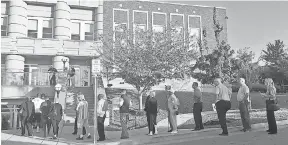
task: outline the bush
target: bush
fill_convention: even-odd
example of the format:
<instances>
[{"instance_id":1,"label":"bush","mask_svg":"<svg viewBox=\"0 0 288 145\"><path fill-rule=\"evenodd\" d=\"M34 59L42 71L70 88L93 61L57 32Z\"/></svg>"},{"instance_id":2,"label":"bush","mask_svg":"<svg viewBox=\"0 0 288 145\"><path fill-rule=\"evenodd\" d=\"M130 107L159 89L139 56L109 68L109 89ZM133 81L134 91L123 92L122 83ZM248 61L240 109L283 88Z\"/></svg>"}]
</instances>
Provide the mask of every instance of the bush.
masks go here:
<instances>
[{"instance_id":1,"label":"bush","mask_svg":"<svg viewBox=\"0 0 288 145\"><path fill-rule=\"evenodd\" d=\"M8 113L1 113L2 119L2 125L1 130L6 130L10 129L10 122L9 124L10 114Z\"/></svg>"},{"instance_id":2,"label":"bush","mask_svg":"<svg viewBox=\"0 0 288 145\"><path fill-rule=\"evenodd\" d=\"M261 84L251 84L251 88L250 92L258 92L265 93L267 90L265 85Z\"/></svg>"}]
</instances>

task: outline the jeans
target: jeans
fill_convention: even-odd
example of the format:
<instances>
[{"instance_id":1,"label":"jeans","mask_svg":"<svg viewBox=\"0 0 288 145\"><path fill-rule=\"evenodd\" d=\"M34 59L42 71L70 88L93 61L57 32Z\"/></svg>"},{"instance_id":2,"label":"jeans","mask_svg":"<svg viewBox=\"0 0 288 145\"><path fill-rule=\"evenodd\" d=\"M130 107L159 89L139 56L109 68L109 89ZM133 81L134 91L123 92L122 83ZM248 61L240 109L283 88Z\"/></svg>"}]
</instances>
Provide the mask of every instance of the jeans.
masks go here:
<instances>
[{"instance_id":1,"label":"jeans","mask_svg":"<svg viewBox=\"0 0 288 145\"><path fill-rule=\"evenodd\" d=\"M216 109L220 125L222 129L222 133L224 134L228 134L228 130L226 122L226 114L229 109L231 109L231 102L229 101L222 100L218 101L215 105L216 105Z\"/></svg>"},{"instance_id":2,"label":"jeans","mask_svg":"<svg viewBox=\"0 0 288 145\"><path fill-rule=\"evenodd\" d=\"M201 103L194 103L193 109L193 113L195 124L195 129L204 129L204 127L202 121L202 116L201 114L203 106L203 105L202 101Z\"/></svg>"},{"instance_id":3,"label":"jeans","mask_svg":"<svg viewBox=\"0 0 288 145\"><path fill-rule=\"evenodd\" d=\"M77 123L78 119L76 116L74 124L74 133L76 134L78 131ZM87 134L86 133L86 130L84 126L83 128L83 135Z\"/></svg>"},{"instance_id":4,"label":"jeans","mask_svg":"<svg viewBox=\"0 0 288 145\"><path fill-rule=\"evenodd\" d=\"M157 113L148 113L149 119L148 123L149 133L151 132L155 133L155 125L157 125L157 121L156 123L157 117Z\"/></svg>"},{"instance_id":5,"label":"jeans","mask_svg":"<svg viewBox=\"0 0 288 145\"><path fill-rule=\"evenodd\" d=\"M239 102L239 109L242 122L243 128L246 129L251 129L250 118L249 109L248 111L249 104L248 100L244 100L244 101Z\"/></svg>"},{"instance_id":6,"label":"jeans","mask_svg":"<svg viewBox=\"0 0 288 145\"><path fill-rule=\"evenodd\" d=\"M21 123L21 132L22 130L21 135L25 135L25 128L27 128L28 132L28 136L32 136L32 131L33 133L32 128L32 124L31 117L23 117Z\"/></svg>"},{"instance_id":7,"label":"jeans","mask_svg":"<svg viewBox=\"0 0 288 145\"><path fill-rule=\"evenodd\" d=\"M127 126L129 114L127 113L120 113L120 119L122 128L121 137L122 139L129 138L128 127Z\"/></svg>"},{"instance_id":8,"label":"jeans","mask_svg":"<svg viewBox=\"0 0 288 145\"><path fill-rule=\"evenodd\" d=\"M44 134L44 138L45 136L46 138L47 134L48 131L48 135L49 135L52 123L51 119L50 119L47 117L41 116L41 118ZM47 127L47 131L46 133L46 126Z\"/></svg>"},{"instance_id":9,"label":"jeans","mask_svg":"<svg viewBox=\"0 0 288 145\"><path fill-rule=\"evenodd\" d=\"M57 136L58 136L59 128L59 124L61 120L57 120L53 119L52 122L53 130L53 134Z\"/></svg>"},{"instance_id":10,"label":"jeans","mask_svg":"<svg viewBox=\"0 0 288 145\"><path fill-rule=\"evenodd\" d=\"M106 117L106 113L103 117L98 116L97 119L97 126L99 138L99 140L103 140L101 139L105 140L105 135L104 126L104 122Z\"/></svg>"},{"instance_id":11,"label":"jeans","mask_svg":"<svg viewBox=\"0 0 288 145\"><path fill-rule=\"evenodd\" d=\"M269 130L268 128L269 132L273 133L277 133L277 126L275 116L274 111L268 111L267 108L269 104L274 103L274 100L266 100L266 108L267 118L268 124Z\"/></svg>"}]
</instances>

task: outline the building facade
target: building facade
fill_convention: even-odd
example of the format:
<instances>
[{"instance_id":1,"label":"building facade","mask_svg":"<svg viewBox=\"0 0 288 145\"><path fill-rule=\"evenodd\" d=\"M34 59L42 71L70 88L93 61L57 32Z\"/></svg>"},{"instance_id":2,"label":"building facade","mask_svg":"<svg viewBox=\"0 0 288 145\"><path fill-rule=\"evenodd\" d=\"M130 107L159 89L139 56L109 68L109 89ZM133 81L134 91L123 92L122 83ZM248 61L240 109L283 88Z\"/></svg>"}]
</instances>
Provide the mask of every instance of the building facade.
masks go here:
<instances>
[{"instance_id":1,"label":"building facade","mask_svg":"<svg viewBox=\"0 0 288 145\"><path fill-rule=\"evenodd\" d=\"M155 32L162 32L170 29L175 29L177 33L183 37L186 41L193 44L197 43L197 39L206 39L209 48L215 48L217 43L215 38L213 18L214 12L214 7L202 6L196 6L181 4L166 3L162 2L144 1L104 1L104 34L108 37L115 37L111 39L116 40L117 34L123 32L123 28L126 28L136 34L138 29L149 30ZM223 26L223 30L220 34L220 41L227 41L227 23L226 10L225 8L215 7L216 9L215 13L217 21ZM196 46L194 49L198 49Z\"/></svg>"}]
</instances>

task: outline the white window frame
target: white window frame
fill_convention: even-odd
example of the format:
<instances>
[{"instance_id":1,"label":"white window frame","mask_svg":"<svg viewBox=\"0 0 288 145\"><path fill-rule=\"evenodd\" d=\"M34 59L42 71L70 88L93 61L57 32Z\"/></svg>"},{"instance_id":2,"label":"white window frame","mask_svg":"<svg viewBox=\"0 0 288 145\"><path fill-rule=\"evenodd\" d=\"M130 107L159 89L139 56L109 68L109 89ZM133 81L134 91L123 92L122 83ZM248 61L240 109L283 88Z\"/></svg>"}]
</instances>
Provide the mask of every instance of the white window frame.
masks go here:
<instances>
[{"instance_id":1,"label":"white window frame","mask_svg":"<svg viewBox=\"0 0 288 145\"><path fill-rule=\"evenodd\" d=\"M129 9L125 9L113 8L112 18L113 20L112 19L113 23L113 48L115 48L115 43L114 43L116 39L115 32L115 26L117 26L117 25L114 20L115 16L115 14L114 16L115 11L125 11L127 15L127 23L120 23L122 24L126 24L128 31L129 29ZM117 70L113 68L112 72L117 72ZM113 60L115 55L113 52Z\"/></svg>"},{"instance_id":2,"label":"white window frame","mask_svg":"<svg viewBox=\"0 0 288 145\"><path fill-rule=\"evenodd\" d=\"M196 17L200 19L200 29L199 27L200 31L200 33L199 31L200 35L199 33L201 42L203 40L202 37L202 20L200 15L188 15L188 25L187 24L188 30L187 28L188 32L188 39L190 38L190 31L189 33L190 29L190 26L189 28L190 23L190 19L189 18L192 17ZM189 42L189 46L190 44L190 40L187 41Z\"/></svg>"},{"instance_id":3,"label":"white window frame","mask_svg":"<svg viewBox=\"0 0 288 145\"><path fill-rule=\"evenodd\" d=\"M85 31L86 27L85 29L85 24L92 24L93 30L93 40L91 41L94 41L94 31L95 33L94 28L95 28L94 25L94 21L90 21L78 20L71 20L71 23L79 23L80 25L80 31L79 29L80 35L80 40L90 41L92 40L85 40ZM71 32L73 31L71 30L70 30ZM72 36L71 38L72 41ZM70 34L72 35L72 33Z\"/></svg>"},{"instance_id":4,"label":"white window frame","mask_svg":"<svg viewBox=\"0 0 288 145\"><path fill-rule=\"evenodd\" d=\"M172 16L181 16L183 19L183 23L182 21L183 27L182 25L183 32L182 36L183 34L183 40L185 40L185 18L184 14L172 13L170 13L170 23L171 25L172 20ZM170 26L172 30L172 28L178 28L176 27L172 27ZM189 24L189 23L188 22L188 24Z\"/></svg>"},{"instance_id":5,"label":"white window frame","mask_svg":"<svg viewBox=\"0 0 288 145\"><path fill-rule=\"evenodd\" d=\"M202 17L199 15L188 15L188 25L187 24L188 28L188 33L190 28L189 25L190 23L190 19L189 18L192 17L196 17L200 18L200 38L202 42ZM190 36L190 35L191 34L187 35Z\"/></svg>"},{"instance_id":6,"label":"white window frame","mask_svg":"<svg viewBox=\"0 0 288 145\"><path fill-rule=\"evenodd\" d=\"M133 20L133 41L135 44L136 40L136 30L135 32L136 26L144 26L144 24L139 24L135 23L135 16L134 18L136 12L141 13L145 13L146 15L147 20L146 18L146 25L145 23L146 27L146 30L143 31L148 31L149 29L149 18L148 11L133 10L132 18Z\"/></svg>"},{"instance_id":7,"label":"white window frame","mask_svg":"<svg viewBox=\"0 0 288 145\"><path fill-rule=\"evenodd\" d=\"M1 18L6 18L7 23L6 24L6 36L8 36L8 17L9 19L8 15L1 15ZM2 30L1 31L2 33ZM1 36L2 36L2 35L1 34Z\"/></svg>"},{"instance_id":8,"label":"white window frame","mask_svg":"<svg viewBox=\"0 0 288 145\"><path fill-rule=\"evenodd\" d=\"M37 20L37 30L38 28L37 33L37 38L42 38L43 34L43 21L45 20L49 21L50 19L52 22L52 38L43 38L46 39L53 39L54 37L54 25L53 27L54 22L53 18L36 17L28 17L28 20ZM28 30L29 30L27 27L27 38L28 36Z\"/></svg>"},{"instance_id":9,"label":"white window frame","mask_svg":"<svg viewBox=\"0 0 288 145\"><path fill-rule=\"evenodd\" d=\"M153 28L156 26L164 27L162 26L164 25L154 25L154 14L160 14L165 15L165 23L164 28L165 26L164 30L164 32L166 28L167 30L167 13L161 12L152 12L152 32L153 30L154 32Z\"/></svg>"}]
</instances>

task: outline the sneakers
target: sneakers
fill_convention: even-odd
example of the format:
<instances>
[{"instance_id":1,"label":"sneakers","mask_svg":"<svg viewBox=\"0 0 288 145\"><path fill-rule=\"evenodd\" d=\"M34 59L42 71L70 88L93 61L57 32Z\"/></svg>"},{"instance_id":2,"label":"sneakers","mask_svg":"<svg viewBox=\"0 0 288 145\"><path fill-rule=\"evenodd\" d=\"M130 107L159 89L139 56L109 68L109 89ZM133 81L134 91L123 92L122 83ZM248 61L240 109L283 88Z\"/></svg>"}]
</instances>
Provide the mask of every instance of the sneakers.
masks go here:
<instances>
[{"instance_id":1,"label":"sneakers","mask_svg":"<svg viewBox=\"0 0 288 145\"><path fill-rule=\"evenodd\" d=\"M91 139L92 138L90 133L87 137L89 139Z\"/></svg>"},{"instance_id":2,"label":"sneakers","mask_svg":"<svg viewBox=\"0 0 288 145\"><path fill-rule=\"evenodd\" d=\"M172 131L171 134L177 134L179 132L175 131Z\"/></svg>"}]
</instances>

